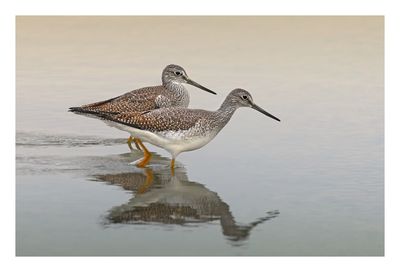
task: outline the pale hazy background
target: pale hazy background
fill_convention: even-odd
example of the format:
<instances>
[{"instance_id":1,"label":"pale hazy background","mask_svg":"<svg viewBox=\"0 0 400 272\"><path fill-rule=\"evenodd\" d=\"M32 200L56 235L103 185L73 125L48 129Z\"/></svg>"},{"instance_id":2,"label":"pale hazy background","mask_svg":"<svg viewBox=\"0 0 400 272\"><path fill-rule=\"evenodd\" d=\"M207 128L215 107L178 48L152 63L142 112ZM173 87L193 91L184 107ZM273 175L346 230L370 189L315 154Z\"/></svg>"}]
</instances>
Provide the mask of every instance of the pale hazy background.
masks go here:
<instances>
[{"instance_id":1,"label":"pale hazy background","mask_svg":"<svg viewBox=\"0 0 400 272\"><path fill-rule=\"evenodd\" d=\"M81 255L135 255L139 254L178 255L379 255L383 254L383 230L384 62L384 17L279 17L16 17L17 80L17 255L51 255L57 249L61 255L70 255L79 246ZM82 193L82 185L94 196L101 191L98 184L87 181L88 173L70 177L77 166L66 162L87 153L102 156L127 152L125 144L107 147L48 146L43 138L28 135L58 135L57 139L64 144L66 135L91 135L107 138L126 138L126 134L108 127L99 121L68 113L68 107L103 100L140 87L160 84L162 68L171 63L182 65L193 79L217 92L216 97L189 86L192 108L216 109L230 90L240 86L250 91L256 103L282 120L280 124L250 109L240 109L217 138L201 150L183 154L178 159L186 168L189 180L195 180L215 192L227 203L238 221L247 222L269 210L279 210L280 216L255 228L246 244L241 247L233 247L223 239L218 226L199 226L197 230L188 232L181 225L169 231L153 226L142 230L130 225L106 231L96 221L101 212L87 211L68 197L72 194L85 200L87 194ZM88 241L79 240L69 225L53 219L62 211L72 207L80 211L72 216L81 232L93 237ZM96 199L103 213L124 198L113 189ZM43 215L43 207L53 206L53 195L66 200L58 209ZM133 237L142 237L141 249L135 247L123 236L117 235L126 230ZM43 221L35 213L45 217L50 230L40 236ZM148 239L156 233L166 246L160 248L155 240ZM187 239L184 246L181 236L202 245L195 248ZM68 170L63 177L56 171L60 166ZM41 237L40 247L31 241L32 237ZM166 151L151 147L160 154L168 157ZM174 243L175 251L168 251L169 242ZM114 245L113 249L102 247L102 243ZM54 235L60 231L66 234L64 238ZM116 202L107 206L106 200Z\"/></svg>"}]
</instances>

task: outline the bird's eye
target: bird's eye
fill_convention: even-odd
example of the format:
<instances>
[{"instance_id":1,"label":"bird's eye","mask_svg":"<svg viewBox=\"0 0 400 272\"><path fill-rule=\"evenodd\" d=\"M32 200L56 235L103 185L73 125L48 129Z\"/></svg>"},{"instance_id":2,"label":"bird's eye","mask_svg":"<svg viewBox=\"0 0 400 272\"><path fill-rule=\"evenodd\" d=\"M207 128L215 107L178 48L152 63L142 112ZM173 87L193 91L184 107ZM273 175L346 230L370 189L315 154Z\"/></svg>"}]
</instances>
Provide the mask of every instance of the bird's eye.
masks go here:
<instances>
[{"instance_id":1,"label":"bird's eye","mask_svg":"<svg viewBox=\"0 0 400 272\"><path fill-rule=\"evenodd\" d=\"M183 74L179 71L175 71L175 75L179 76Z\"/></svg>"},{"instance_id":2,"label":"bird's eye","mask_svg":"<svg viewBox=\"0 0 400 272\"><path fill-rule=\"evenodd\" d=\"M248 97L245 95L241 97L245 100L247 100Z\"/></svg>"}]
</instances>

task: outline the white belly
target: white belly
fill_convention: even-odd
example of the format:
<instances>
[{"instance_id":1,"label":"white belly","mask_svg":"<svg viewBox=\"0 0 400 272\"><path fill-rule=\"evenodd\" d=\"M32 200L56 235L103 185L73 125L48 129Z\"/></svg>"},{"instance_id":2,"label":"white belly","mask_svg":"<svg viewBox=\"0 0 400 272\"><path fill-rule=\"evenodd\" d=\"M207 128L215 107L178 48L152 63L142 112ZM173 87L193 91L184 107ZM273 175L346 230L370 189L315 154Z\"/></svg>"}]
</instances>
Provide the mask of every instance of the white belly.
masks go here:
<instances>
[{"instance_id":1,"label":"white belly","mask_svg":"<svg viewBox=\"0 0 400 272\"><path fill-rule=\"evenodd\" d=\"M208 136L194 137L187 137L176 135L180 133L171 132L155 133L143 130L138 129L128 126L114 122L104 121L111 126L130 133L132 137L138 138L144 142L147 142L164 149L169 152L174 159L178 154L184 152L198 149L202 147L212 140L215 136L213 133Z\"/></svg>"}]
</instances>

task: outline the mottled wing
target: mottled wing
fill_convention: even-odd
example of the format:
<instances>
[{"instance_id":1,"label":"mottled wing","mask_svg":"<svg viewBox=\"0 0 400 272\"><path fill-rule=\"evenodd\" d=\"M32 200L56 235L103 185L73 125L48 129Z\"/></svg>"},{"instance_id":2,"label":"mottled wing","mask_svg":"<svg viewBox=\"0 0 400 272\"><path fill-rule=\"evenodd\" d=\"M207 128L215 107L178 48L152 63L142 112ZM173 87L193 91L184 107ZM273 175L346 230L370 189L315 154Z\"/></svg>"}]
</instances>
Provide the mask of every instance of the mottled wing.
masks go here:
<instances>
[{"instance_id":1,"label":"mottled wing","mask_svg":"<svg viewBox=\"0 0 400 272\"><path fill-rule=\"evenodd\" d=\"M203 110L198 110L182 108L168 108L166 109L159 109L144 113L133 112L114 115L109 115L99 114L99 117L112 121L136 128L143 130L146 130L154 132L185 130L195 126L197 122L210 113Z\"/></svg>"},{"instance_id":2,"label":"mottled wing","mask_svg":"<svg viewBox=\"0 0 400 272\"><path fill-rule=\"evenodd\" d=\"M107 100L85 105L79 107L73 108L78 112L80 111L88 113L92 112L115 113L125 112L142 111L152 110L158 108L156 102L156 98L165 92L165 88L162 86L155 86L151 87L147 87L131 91L120 96Z\"/></svg>"}]
</instances>

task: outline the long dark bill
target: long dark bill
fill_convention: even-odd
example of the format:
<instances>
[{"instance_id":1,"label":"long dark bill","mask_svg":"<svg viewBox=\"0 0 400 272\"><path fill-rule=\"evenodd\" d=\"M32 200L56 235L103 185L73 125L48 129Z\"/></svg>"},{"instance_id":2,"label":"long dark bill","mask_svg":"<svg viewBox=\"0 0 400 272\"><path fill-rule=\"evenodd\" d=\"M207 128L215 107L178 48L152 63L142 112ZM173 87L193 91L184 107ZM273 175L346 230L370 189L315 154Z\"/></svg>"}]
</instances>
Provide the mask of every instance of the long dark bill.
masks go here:
<instances>
[{"instance_id":1,"label":"long dark bill","mask_svg":"<svg viewBox=\"0 0 400 272\"><path fill-rule=\"evenodd\" d=\"M263 109L255 104L252 104L252 108L262 113L267 116L280 122L281 120L271 114L267 112Z\"/></svg>"},{"instance_id":2,"label":"long dark bill","mask_svg":"<svg viewBox=\"0 0 400 272\"><path fill-rule=\"evenodd\" d=\"M186 83L192 85L205 91L213 94L215 95L217 94L213 91L201 85L194 81L189 78L186 78Z\"/></svg>"}]
</instances>

